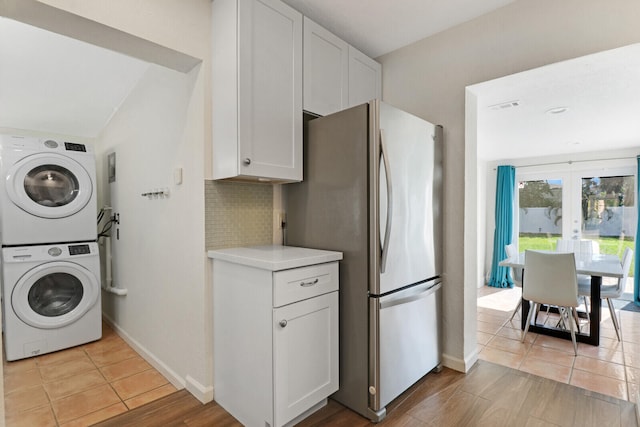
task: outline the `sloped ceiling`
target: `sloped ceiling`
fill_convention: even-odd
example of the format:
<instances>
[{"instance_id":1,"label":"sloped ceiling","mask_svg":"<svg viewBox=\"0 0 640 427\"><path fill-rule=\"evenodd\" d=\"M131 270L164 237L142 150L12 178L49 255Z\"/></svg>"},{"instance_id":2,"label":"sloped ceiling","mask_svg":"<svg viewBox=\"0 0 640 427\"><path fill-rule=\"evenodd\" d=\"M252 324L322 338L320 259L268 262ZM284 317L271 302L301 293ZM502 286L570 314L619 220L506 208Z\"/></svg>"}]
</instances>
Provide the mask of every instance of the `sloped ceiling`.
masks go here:
<instances>
[{"instance_id":1,"label":"sloped ceiling","mask_svg":"<svg viewBox=\"0 0 640 427\"><path fill-rule=\"evenodd\" d=\"M98 136L113 115L142 77L150 64L146 62L80 41L5 18L0 18L0 127L4 127L93 138Z\"/></svg>"}]
</instances>

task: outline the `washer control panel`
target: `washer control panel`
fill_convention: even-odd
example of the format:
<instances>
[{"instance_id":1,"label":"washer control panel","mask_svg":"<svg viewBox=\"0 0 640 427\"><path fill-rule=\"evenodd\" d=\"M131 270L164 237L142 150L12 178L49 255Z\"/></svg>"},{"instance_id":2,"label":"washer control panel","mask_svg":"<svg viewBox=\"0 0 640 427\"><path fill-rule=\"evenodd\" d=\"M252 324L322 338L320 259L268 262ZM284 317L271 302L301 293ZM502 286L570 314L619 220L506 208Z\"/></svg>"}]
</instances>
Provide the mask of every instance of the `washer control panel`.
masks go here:
<instances>
[{"instance_id":1,"label":"washer control panel","mask_svg":"<svg viewBox=\"0 0 640 427\"><path fill-rule=\"evenodd\" d=\"M65 142L64 144L67 151L87 152L86 147L84 144L73 143L69 142Z\"/></svg>"},{"instance_id":2,"label":"washer control panel","mask_svg":"<svg viewBox=\"0 0 640 427\"><path fill-rule=\"evenodd\" d=\"M72 245L68 246L69 251L69 255L73 256L75 255L79 255L90 254L90 249L88 244L82 244L80 245Z\"/></svg>"}]
</instances>

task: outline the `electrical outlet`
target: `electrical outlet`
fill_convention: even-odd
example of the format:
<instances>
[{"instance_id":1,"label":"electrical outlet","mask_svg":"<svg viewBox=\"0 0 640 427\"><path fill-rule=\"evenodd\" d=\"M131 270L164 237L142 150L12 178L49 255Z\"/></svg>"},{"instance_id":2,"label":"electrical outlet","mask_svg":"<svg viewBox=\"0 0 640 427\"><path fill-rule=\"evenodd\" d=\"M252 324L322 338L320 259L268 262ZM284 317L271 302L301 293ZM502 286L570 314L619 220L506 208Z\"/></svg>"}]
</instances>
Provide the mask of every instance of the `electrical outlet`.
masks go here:
<instances>
[{"instance_id":1,"label":"electrical outlet","mask_svg":"<svg viewBox=\"0 0 640 427\"><path fill-rule=\"evenodd\" d=\"M284 229L286 226L286 212L282 211L279 211L277 217L277 225L280 227L278 228Z\"/></svg>"}]
</instances>

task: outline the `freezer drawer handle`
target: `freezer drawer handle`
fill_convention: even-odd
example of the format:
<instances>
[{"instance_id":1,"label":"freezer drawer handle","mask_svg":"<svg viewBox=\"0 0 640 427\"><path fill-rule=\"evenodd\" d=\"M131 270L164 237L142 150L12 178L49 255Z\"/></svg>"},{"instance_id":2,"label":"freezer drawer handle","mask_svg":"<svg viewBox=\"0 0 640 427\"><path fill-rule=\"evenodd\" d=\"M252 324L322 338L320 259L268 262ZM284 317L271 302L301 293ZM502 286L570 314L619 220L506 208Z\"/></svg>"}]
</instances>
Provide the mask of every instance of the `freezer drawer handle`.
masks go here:
<instances>
[{"instance_id":1,"label":"freezer drawer handle","mask_svg":"<svg viewBox=\"0 0 640 427\"><path fill-rule=\"evenodd\" d=\"M383 129L380 129L380 154L384 164L387 190L387 208L386 225L383 246L381 250L380 273L385 273L386 265L392 222L393 208L393 200L390 168L387 156L387 152L383 133Z\"/></svg>"},{"instance_id":2,"label":"freezer drawer handle","mask_svg":"<svg viewBox=\"0 0 640 427\"><path fill-rule=\"evenodd\" d=\"M303 287L309 287L314 285L318 283L319 279L317 277L316 279L312 281L304 282L304 281L300 283L300 286Z\"/></svg>"},{"instance_id":3,"label":"freezer drawer handle","mask_svg":"<svg viewBox=\"0 0 640 427\"><path fill-rule=\"evenodd\" d=\"M288 323L287 320L284 319L280 321L279 324L282 328L286 327Z\"/></svg>"},{"instance_id":4,"label":"freezer drawer handle","mask_svg":"<svg viewBox=\"0 0 640 427\"><path fill-rule=\"evenodd\" d=\"M388 301L380 302L379 307L381 310L387 308L416 301L430 296L440 289L441 289L443 283L439 282L419 293L406 297L402 298L392 299Z\"/></svg>"}]
</instances>

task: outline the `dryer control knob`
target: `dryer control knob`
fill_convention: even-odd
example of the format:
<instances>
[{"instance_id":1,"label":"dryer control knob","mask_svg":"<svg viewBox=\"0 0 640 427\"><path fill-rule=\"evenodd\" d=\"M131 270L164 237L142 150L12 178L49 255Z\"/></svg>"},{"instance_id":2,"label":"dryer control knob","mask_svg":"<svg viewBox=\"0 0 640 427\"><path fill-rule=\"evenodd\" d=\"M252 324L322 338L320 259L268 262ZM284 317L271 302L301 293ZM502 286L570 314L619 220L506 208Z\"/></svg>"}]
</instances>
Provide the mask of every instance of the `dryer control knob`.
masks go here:
<instances>
[{"instance_id":1,"label":"dryer control knob","mask_svg":"<svg viewBox=\"0 0 640 427\"><path fill-rule=\"evenodd\" d=\"M58 247L53 247L48 250L48 254L51 256L58 256L62 254L62 250Z\"/></svg>"},{"instance_id":2,"label":"dryer control knob","mask_svg":"<svg viewBox=\"0 0 640 427\"><path fill-rule=\"evenodd\" d=\"M56 148L58 147L58 143L56 141L52 140L48 140L44 142L44 145L48 148Z\"/></svg>"}]
</instances>

